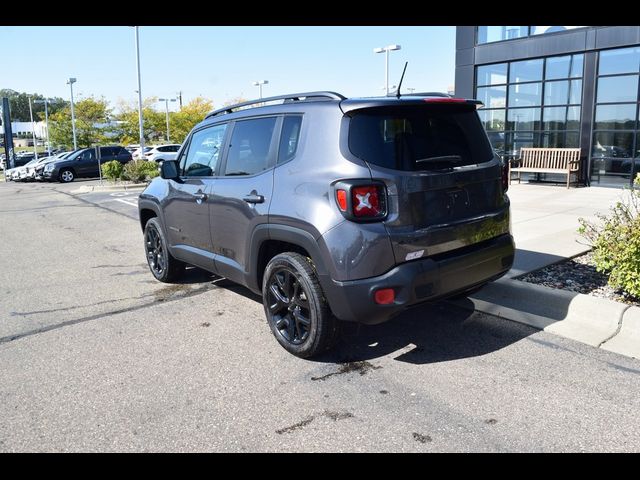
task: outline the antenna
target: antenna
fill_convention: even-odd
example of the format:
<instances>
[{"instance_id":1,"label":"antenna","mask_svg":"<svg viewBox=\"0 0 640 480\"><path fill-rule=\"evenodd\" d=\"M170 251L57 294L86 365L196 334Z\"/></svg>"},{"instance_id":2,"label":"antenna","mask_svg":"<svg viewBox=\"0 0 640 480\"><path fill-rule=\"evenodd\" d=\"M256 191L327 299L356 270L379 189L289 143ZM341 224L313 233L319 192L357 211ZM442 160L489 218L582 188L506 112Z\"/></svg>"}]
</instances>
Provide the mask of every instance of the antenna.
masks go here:
<instances>
[{"instance_id":1,"label":"antenna","mask_svg":"<svg viewBox=\"0 0 640 480\"><path fill-rule=\"evenodd\" d=\"M408 60L405 64L401 78L396 91L396 98L400 99L401 93L400 95L400 90L402 83L406 70L408 64Z\"/></svg>"}]
</instances>

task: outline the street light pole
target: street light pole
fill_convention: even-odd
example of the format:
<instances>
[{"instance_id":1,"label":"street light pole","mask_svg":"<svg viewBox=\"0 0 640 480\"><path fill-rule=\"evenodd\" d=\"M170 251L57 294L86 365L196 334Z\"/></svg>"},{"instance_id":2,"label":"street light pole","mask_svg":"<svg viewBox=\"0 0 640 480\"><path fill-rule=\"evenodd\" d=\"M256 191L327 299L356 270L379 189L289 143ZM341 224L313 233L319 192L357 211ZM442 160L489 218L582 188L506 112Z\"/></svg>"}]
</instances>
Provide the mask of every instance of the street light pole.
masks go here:
<instances>
[{"instance_id":1,"label":"street light pole","mask_svg":"<svg viewBox=\"0 0 640 480\"><path fill-rule=\"evenodd\" d=\"M262 99L262 85L267 84L270 82L267 80L261 80L259 81L254 81L253 84L255 86L259 86L259 99Z\"/></svg>"},{"instance_id":2,"label":"street light pole","mask_svg":"<svg viewBox=\"0 0 640 480\"><path fill-rule=\"evenodd\" d=\"M167 143L171 142L170 141L169 116L168 105L169 100L170 101L174 102L178 99L172 98L166 98L168 99L163 98L159 98L158 101L164 101L165 103L166 117L167 139Z\"/></svg>"},{"instance_id":3,"label":"street light pole","mask_svg":"<svg viewBox=\"0 0 640 480\"><path fill-rule=\"evenodd\" d=\"M145 153L144 152L145 145L143 129L142 97L141 90L140 58L139 51L139 37L138 26L135 26L136 57L138 92L139 128L139 141L141 154Z\"/></svg>"},{"instance_id":4,"label":"street light pole","mask_svg":"<svg viewBox=\"0 0 640 480\"><path fill-rule=\"evenodd\" d=\"M78 80L75 78L69 78L67 82L70 86L71 94L71 108L72 124L73 138L73 142L74 150L77 150L77 142L76 135L75 120L74 109L73 88L73 84Z\"/></svg>"},{"instance_id":5,"label":"street light pole","mask_svg":"<svg viewBox=\"0 0 640 480\"><path fill-rule=\"evenodd\" d=\"M44 100L34 100L34 103L44 103L45 107L45 119L46 129L47 147L48 155L51 156L51 148L49 135L48 114L48 103L49 99L45 98Z\"/></svg>"},{"instance_id":6,"label":"street light pole","mask_svg":"<svg viewBox=\"0 0 640 480\"><path fill-rule=\"evenodd\" d=\"M38 159L37 150L37 146L35 134L35 130L33 120L32 104L31 97L29 97L29 102L30 116L32 133L32 137L34 145L34 155L36 160Z\"/></svg>"},{"instance_id":7,"label":"street light pole","mask_svg":"<svg viewBox=\"0 0 640 480\"><path fill-rule=\"evenodd\" d=\"M393 44L386 47L377 48L373 49L374 53L380 53L385 52L385 85L386 93L388 96L389 90L389 52L392 51L401 49L401 45Z\"/></svg>"}]
</instances>

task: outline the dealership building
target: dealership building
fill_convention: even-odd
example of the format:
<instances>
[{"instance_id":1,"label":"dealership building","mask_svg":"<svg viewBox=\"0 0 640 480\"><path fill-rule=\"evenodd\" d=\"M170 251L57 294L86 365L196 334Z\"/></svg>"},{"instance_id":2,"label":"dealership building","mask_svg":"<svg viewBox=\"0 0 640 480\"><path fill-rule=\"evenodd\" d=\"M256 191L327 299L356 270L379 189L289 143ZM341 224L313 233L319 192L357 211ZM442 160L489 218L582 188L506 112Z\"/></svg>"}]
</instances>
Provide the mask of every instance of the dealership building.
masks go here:
<instances>
[{"instance_id":1,"label":"dealership building","mask_svg":"<svg viewBox=\"0 0 640 480\"><path fill-rule=\"evenodd\" d=\"M581 178L584 184L595 186L611 186L630 185L636 173L640 172L640 129L639 116L640 94L640 26L458 26L456 36L455 92L457 96L478 98L485 105L478 111L496 151L506 158L517 158L521 147L581 147ZM529 177L544 181L557 181L556 176L549 174L533 174Z\"/></svg>"}]
</instances>

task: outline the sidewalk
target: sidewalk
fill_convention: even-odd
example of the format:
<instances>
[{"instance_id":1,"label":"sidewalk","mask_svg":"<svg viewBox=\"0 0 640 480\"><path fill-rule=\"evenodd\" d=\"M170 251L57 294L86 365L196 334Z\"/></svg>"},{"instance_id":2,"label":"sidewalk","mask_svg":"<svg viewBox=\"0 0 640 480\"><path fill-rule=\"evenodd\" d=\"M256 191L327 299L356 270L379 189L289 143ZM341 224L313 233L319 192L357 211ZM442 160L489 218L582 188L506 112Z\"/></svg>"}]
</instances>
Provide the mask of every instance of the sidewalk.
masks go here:
<instances>
[{"instance_id":1,"label":"sidewalk","mask_svg":"<svg viewBox=\"0 0 640 480\"><path fill-rule=\"evenodd\" d=\"M502 279L487 286L467 299L454 302L459 305L525 324L594 346L640 359L640 308L605 299L518 281L513 278L586 252L589 248L577 233L580 217L594 220L597 213L606 214L614 203L622 198L624 190L616 188L593 187L567 189L557 185L512 184L508 192L511 202L512 228L516 246L516 254L513 267Z\"/></svg>"}]
</instances>

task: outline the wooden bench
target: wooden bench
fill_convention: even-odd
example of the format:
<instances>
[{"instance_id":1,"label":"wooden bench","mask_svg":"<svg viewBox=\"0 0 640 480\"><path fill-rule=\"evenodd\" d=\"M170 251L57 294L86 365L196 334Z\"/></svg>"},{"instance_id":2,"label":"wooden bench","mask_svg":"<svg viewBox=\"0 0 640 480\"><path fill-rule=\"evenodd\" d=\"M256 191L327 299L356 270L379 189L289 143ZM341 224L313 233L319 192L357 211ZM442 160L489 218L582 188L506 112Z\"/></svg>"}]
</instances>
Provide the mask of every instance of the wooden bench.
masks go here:
<instances>
[{"instance_id":1,"label":"wooden bench","mask_svg":"<svg viewBox=\"0 0 640 480\"><path fill-rule=\"evenodd\" d=\"M534 173L542 173L563 174L567 174L567 189L570 185L571 174L576 174L576 180L578 180L578 173L580 166L580 148L521 148L520 153L520 157L511 161L509 165L509 183L511 183L511 172L517 172L519 184L521 172Z\"/></svg>"}]
</instances>

